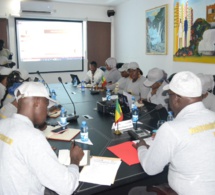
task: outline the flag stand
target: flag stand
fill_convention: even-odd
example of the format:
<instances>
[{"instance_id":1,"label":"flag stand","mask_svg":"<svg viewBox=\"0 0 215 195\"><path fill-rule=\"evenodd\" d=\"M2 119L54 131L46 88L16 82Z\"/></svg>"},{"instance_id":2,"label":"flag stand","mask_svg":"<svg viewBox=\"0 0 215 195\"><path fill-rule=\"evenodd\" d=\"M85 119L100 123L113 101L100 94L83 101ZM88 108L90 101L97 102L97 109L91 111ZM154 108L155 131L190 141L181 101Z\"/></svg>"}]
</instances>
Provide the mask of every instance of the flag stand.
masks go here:
<instances>
[{"instance_id":1,"label":"flag stand","mask_svg":"<svg viewBox=\"0 0 215 195\"><path fill-rule=\"evenodd\" d=\"M115 130L114 134L119 135L121 135L122 134L118 127L118 121L117 124L117 130Z\"/></svg>"}]
</instances>

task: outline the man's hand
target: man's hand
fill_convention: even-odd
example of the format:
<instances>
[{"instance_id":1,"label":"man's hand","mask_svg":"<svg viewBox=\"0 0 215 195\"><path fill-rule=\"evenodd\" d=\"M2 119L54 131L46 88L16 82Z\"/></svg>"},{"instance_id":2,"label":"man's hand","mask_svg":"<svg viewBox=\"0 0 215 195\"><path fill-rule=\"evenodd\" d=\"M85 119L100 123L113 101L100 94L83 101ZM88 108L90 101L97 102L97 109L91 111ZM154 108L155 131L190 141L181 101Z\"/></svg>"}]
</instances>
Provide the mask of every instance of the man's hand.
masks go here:
<instances>
[{"instance_id":1,"label":"man's hand","mask_svg":"<svg viewBox=\"0 0 215 195\"><path fill-rule=\"evenodd\" d=\"M79 164L82 159L84 155L84 153L82 149L81 147L80 149L80 147L76 145L75 147L74 145L74 141L72 145L71 144L70 152L71 164L77 164L75 165L79 166Z\"/></svg>"},{"instance_id":2,"label":"man's hand","mask_svg":"<svg viewBox=\"0 0 215 195\"><path fill-rule=\"evenodd\" d=\"M149 147L150 146L146 144L145 140L141 139L140 138L139 142L138 142L135 144L133 144L133 148L134 146L137 150L138 148L138 147L142 146L146 146L148 150Z\"/></svg>"}]
</instances>

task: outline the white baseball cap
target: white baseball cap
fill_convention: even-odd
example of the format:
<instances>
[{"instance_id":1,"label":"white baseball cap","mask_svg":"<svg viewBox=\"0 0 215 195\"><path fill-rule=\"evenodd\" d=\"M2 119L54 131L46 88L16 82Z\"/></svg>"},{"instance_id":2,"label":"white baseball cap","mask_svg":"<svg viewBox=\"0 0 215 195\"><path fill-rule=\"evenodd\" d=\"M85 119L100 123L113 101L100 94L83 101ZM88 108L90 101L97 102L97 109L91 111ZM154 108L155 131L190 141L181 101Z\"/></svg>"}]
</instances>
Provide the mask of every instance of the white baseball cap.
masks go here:
<instances>
[{"instance_id":1,"label":"white baseball cap","mask_svg":"<svg viewBox=\"0 0 215 195\"><path fill-rule=\"evenodd\" d=\"M174 75L174 76L169 84L164 86L163 89L164 90L170 90L179 95L186 97L200 97L202 94L202 89L201 82L197 75L189 71L183 71Z\"/></svg>"},{"instance_id":2,"label":"white baseball cap","mask_svg":"<svg viewBox=\"0 0 215 195\"><path fill-rule=\"evenodd\" d=\"M50 98L47 90L43 84L39 82L25 82L17 88L14 93L15 97L17 101L21 98L30 97L44 97L48 99L49 100L49 104L48 107L50 107L56 104L56 101ZM18 93L18 92L20 92L19 96Z\"/></svg>"},{"instance_id":3,"label":"white baseball cap","mask_svg":"<svg viewBox=\"0 0 215 195\"><path fill-rule=\"evenodd\" d=\"M0 70L0 75L5 75L5 76L9 75L12 71L12 69L11 68L1 67Z\"/></svg>"},{"instance_id":4,"label":"white baseball cap","mask_svg":"<svg viewBox=\"0 0 215 195\"><path fill-rule=\"evenodd\" d=\"M139 67L138 63L134 62L130 62L128 65L128 69L133 69L134 70L139 69Z\"/></svg>"},{"instance_id":5,"label":"white baseball cap","mask_svg":"<svg viewBox=\"0 0 215 195\"><path fill-rule=\"evenodd\" d=\"M118 69L118 71L123 72L123 71L127 71L128 69L128 63L124 63L121 68Z\"/></svg>"},{"instance_id":6,"label":"white baseball cap","mask_svg":"<svg viewBox=\"0 0 215 195\"><path fill-rule=\"evenodd\" d=\"M164 74L163 70L162 70L158 68L154 68L150 70L149 71L147 77L148 78L144 81L144 85L148 87L152 86L153 84L160 80L164 78Z\"/></svg>"}]
</instances>

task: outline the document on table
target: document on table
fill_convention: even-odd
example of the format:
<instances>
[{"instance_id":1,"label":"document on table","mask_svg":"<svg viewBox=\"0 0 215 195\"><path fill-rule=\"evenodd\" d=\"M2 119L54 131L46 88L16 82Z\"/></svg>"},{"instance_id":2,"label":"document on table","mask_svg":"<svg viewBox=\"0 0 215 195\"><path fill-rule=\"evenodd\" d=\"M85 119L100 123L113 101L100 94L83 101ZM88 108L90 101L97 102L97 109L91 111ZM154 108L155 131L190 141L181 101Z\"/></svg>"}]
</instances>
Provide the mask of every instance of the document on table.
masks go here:
<instances>
[{"instance_id":1,"label":"document on table","mask_svg":"<svg viewBox=\"0 0 215 195\"><path fill-rule=\"evenodd\" d=\"M133 129L133 124L132 120L126 120L124 121L117 122L119 123L117 125L114 123L113 122L112 129L119 130L122 132L127 131Z\"/></svg>"},{"instance_id":2,"label":"document on table","mask_svg":"<svg viewBox=\"0 0 215 195\"><path fill-rule=\"evenodd\" d=\"M66 166L70 165L70 150L66 149L61 149L63 150L59 150L58 159L61 164L66 165L68 165ZM83 150L84 154L83 158L82 159L79 164L79 166L82 166L89 165L90 161L90 151L88 150Z\"/></svg>"},{"instance_id":3,"label":"document on table","mask_svg":"<svg viewBox=\"0 0 215 195\"><path fill-rule=\"evenodd\" d=\"M117 172L121 163L121 160L118 158L101 157L93 156L90 160L90 165L83 168L80 174L80 176L79 181L84 182L92 183L102 185L107 185L109 186L114 183Z\"/></svg>"}]
</instances>

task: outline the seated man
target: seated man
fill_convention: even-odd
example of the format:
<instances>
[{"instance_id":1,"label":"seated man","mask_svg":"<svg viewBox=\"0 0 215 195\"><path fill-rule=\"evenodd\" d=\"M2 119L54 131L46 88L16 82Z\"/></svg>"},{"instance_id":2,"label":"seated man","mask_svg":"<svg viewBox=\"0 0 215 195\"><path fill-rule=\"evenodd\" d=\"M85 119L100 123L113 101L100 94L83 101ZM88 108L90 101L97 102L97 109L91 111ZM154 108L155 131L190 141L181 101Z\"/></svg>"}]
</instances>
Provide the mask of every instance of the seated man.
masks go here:
<instances>
[{"instance_id":1,"label":"seated man","mask_svg":"<svg viewBox=\"0 0 215 195\"><path fill-rule=\"evenodd\" d=\"M0 110L0 119L4 119L10 117L15 113L17 113L17 107L18 105L16 100L14 96L14 92L23 82L31 80L30 79L30 77L27 71L23 69L19 69L12 71L8 76L7 81L8 79L8 84L7 94L3 102L3 105L1 109Z\"/></svg>"},{"instance_id":2,"label":"seated man","mask_svg":"<svg viewBox=\"0 0 215 195\"><path fill-rule=\"evenodd\" d=\"M2 40L0 40L0 56L5 56L7 59L12 60L12 54L9 50L4 48L4 41Z\"/></svg>"},{"instance_id":3,"label":"seated man","mask_svg":"<svg viewBox=\"0 0 215 195\"><path fill-rule=\"evenodd\" d=\"M5 97L6 92L7 88L8 81L7 80L8 76L12 71L12 69L11 68L1 67L0 70L0 108L1 108L3 104L2 105L2 101Z\"/></svg>"},{"instance_id":4,"label":"seated man","mask_svg":"<svg viewBox=\"0 0 215 195\"><path fill-rule=\"evenodd\" d=\"M119 93L121 93L122 94L125 88L126 82L129 76L128 69L128 63L124 63L122 67L117 70L121 73L121 78L114 84L108 85L107 88L111 90L115 90L114 91L116 94Z\"/></svg>"},{"instance_id":5,"label":"seated man","mask_svg":"<svg viewBox=\"0 0 215 195\"><path fill-rule=\"evenodd\" d=\"M90 64L90 69L87 73L85 80L86 83L95 84L99 84L101 81L102 77L104 74L104 72L99 68L97 68L97 63L94 61L93 60Z\"/></svg>"},{"instance_id":6,"label":"seated man","mask_svg":"<svg viewBox=\"0 0 215 195\"><path fill-rule=\"evenodd\" d=\"M159 104L163 105L167 110L168 108L168 93L165 91L163 91L163 87L168 84L167 83L165 80L166 76L165 77L164 71L158 68L152 68L148 73L147 78L144 82L144 84L145 86L150 88L150 90L147 96L147 101L158 105Z\"/></svg>"},{"instance_id":7,"label":"seated man","mask_svg":"<svg viewBox=\"0 0 215 195\"><path fill-rule=\"evenodd\" d=\"M213 95L215 94L208 92L213 90L214 86L213 76L211 75L205 75L201 73L200 72L197 76L200 78L202 85L202 96L203 100L202 100L205 107L209 109L210 110L215 112L215 95Z\"/></svg>"},{"instance_id":8,"label":"seated man","mask_svg":"<svg viewBox=\"0 0 215 195\"><path fill-rule=\"evenodd\" d=\"M147 95L149 91L149 88L143 85L143 82L147 79L141 74L143 74L139 67L139 65L135 62L130 62L128 66L129 77L126 82L125 91L129 93L133 96L134 96L136 101L140 100L141 99L146 99Z\"/></svg>"},{"instance_id":9,"label":"seated man","mask_svg":"<svg viewBox=\"0 0 215 195\"><path fill-rule=\"evenodd\" d=\"M56 102L49 98L49 94L43 84L38 82L25 82L15 90L15 96L18 103L18 114L14 114L12 117L0 121L0 180L0 190L1 194L33 194L44 195L45 186L59 194L72 194L79 184L79 163L84 154L80 147L72 145L70 152L71 159L69 167L60 164L55 153L54 152L42 132L34 128L34 125L38 125L43 124L46 119L47 113L47 106L51 104L55 104Z\"/></svg>"},{"instance_id":10,"label":"seated man","mask_svg":"<svg viewBox=\"0 0 215 195\"><path fill-rule=\"evenodd\" d=\"M145 172L150 175L161 173L165 166L169 164L168 181L171 188L178 194L191 195L202 195L204 194L211 195L215 194L215 154L214 150L215 146L215 113L205 108L202 102L202 88L200 79L194 74L188 71L184 71L176 74L168 85L164 86L164 90L168 90L170 106L175 115L175 119L172 121L164 123L158 130L154 140L150 147L142 139L136 146L138 149L138 156L141 164Z\"/></svg>"},{"instance_id":11,"label":"seated man","mask_svg":"<svg viewBox=\"0 0 215 195\"><path fill-rule=\"evenodd\" d=\"M109 58L105 61L106 69L104 76L106 80L107 84L108 85L115 84L121 77L120 73L116 67L117 62L115 58L109 57L111 58Z\"/></svg>"}]
</instances>

